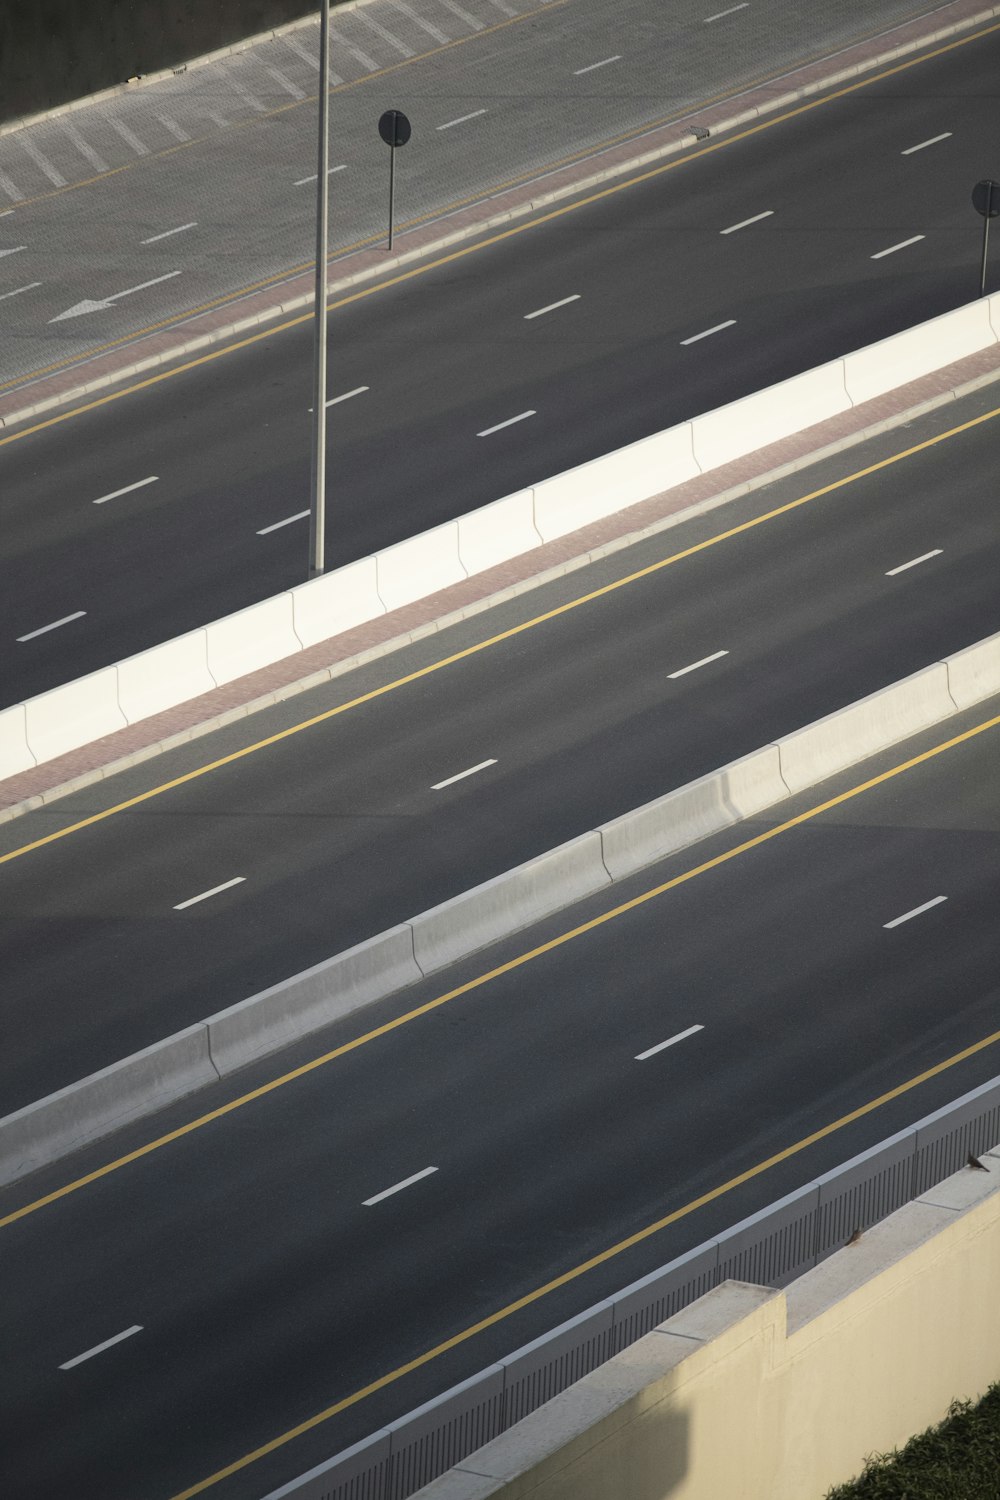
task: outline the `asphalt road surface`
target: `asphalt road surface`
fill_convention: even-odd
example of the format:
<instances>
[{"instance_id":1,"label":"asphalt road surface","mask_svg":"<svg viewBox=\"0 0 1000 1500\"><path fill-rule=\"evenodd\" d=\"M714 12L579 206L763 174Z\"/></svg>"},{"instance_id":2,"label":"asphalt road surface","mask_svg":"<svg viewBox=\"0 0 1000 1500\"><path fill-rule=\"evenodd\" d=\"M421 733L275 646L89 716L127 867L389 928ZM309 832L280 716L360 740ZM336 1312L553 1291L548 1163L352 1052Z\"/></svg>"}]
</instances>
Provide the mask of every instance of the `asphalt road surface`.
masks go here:
<instances>
[{"instance_id":1,"label":"asphalt road surface","mask_svg":"<svg viewBox=\"0 0 1000 1500\"><path fill-rule=\"evenodd\" d=\"M521 1342L995 1073L999 985L996 958L1000 784L997 700L823 790L848 788L961 730L979 733L471 990L89 1181L79 1176L156 1134L151 1125L2 1196L0 1225L4 1259L1 1490L26 1500L66 1493L103 1500L257 1497ZM694 850L498 949L311 1044L313 1054L506 959L778 822L764 818ZM914 1086L671 1226L475 1334L471 1327L731 1178L910 1081ZM293 1440L290 1429L388 1375L385 1386ZM402 1377L399 1366L457 1335L457 1346ZM989 1038L976 1055L923 1080L926 1070ZM277 1438L273 1453L221 1477L230 1466ZM164 1122L177 1126L207 1107L202 1097ZM279 1073L275 1063L240 1080L242 1090ZM42 1195L75 1179L77 1188L45 1202Z\"/></svg>"},{"instance_id":2,"label":"asphalt road surface","mask_svg":"<svg viewBox=\"0 0 1000 1500\"><path fill-rule=\"evenodd\" d=\"M3 328L0 389L45 370L79 363L111 341L131 338L204 305L230 301L260 282L280 283L314 259L319 22L314 19L248 49L0 136L0 324ZM611 12L601 0L371 0L331 18L331 251L383 240L386 233L388 154L375 125L385 107L405 108L415 132L399 163L395 214L401 231L608 144L782 74L800 62L833 53L927 10L913 0L812 0L808 6L777 0L729 8L693 0L621 0Z\"/></svg>"},{"instance_id":3,"label":"asphalt road surface","mask_svg":"<svg viewBox=\"0 0 1000 1500\"><path fill-rule=\"evenodd\" d=\"M994 387L629 550L313 691L0 828L0 964L5 1043L0 1061L0 1114L7 1113L728 761L997 630L1000 553L992 472L998 388ZM441 667L203 776L199 767L437 663ZM34 849L33 842L178 778L188 778L141 803ZM589 601L585 595L714 537L716 543ZM850 482L733 536L723 533L854 474ZM493 637L575 599L584 602L502 641ZM447 664L458 649L493 641L483 650ZM929 441L921 450L874 470L880 461Z\"/></svg>"},{"instance_id":4,"label":"asphalt road surface","mask_svg":"<svg viewBox=\"0 0 1000 1500\"><path fill-rule=\"evenodd\" d=\"M968 200L973 182L994 170L1000 31L787 119L673 162L660 174L340 306L331 316L328 565L341 564L567 468L956 306L978 291L979 222ZM306 575L310 329L305 323L76 416L0 440L4 544L0 575L0 707L75 677L302 581Z\"/></svg>"}]
</instances>

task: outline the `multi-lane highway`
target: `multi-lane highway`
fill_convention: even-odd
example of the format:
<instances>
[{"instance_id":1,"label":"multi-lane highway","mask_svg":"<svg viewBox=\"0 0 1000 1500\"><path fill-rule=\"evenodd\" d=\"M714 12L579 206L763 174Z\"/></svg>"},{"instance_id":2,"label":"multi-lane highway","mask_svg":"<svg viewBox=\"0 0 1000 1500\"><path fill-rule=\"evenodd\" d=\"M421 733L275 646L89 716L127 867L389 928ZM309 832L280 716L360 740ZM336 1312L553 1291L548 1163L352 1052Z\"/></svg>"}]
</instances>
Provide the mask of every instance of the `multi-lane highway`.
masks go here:
<instances>
[{"instance_id":1,"label":"multi-lane highway","mask_svg":"<svg viewBox=\"0 0 1000 1500\"><path fill-rule=\"evenodd\" d=\"M745 135L711 143L653 176L422 269L412 278L338 307L331 316L328 562L333 566L963 302L978 291L978 221L968 201L972 183L992 170L1000 30ZM309 433L309 328L302 324L87 411L0 439L4 544L0 575L0 706L72 678L304 579Z\"/></svg>"},{"instance_id":2,"label":"multi-lane highway","mask_svg":"<svg viewBox=\"0 0 1000 1500\"><path fill-rule=\"evenodd\" d=\"M350 1041L381 1022L646 890L652 897L409 1020L259 1094L245 1092L281 1074L276 1061L170 1115L165 1125L180 1127L210 1105L239 1098L233 1109L112 1166L121 1152L154 1139L150 1124L0 1198L4 1288L0 1489L23 1500L68 1493L108 1500L257 1496L562 1318L996 1072L999 710L997 700L782 809L781 820L853 787L856 794L657 894L654 887L780 822L760 819L641 875L614 896L592 901L314 1041L298 1060ZM657 1231L659 1221L747 1171L751 1179ZM864 790L862 782L937 745L938 753ZM573 1276L589 1257L611 1251L602 1265Z\"/></svg>"},{"instance_id":3,"label":"multi-lane highway","mask_svg":"<svg viewBox=\"0 0 1000 1500\"><path fill-rule=\"evenodd\" d=\"M309 262L314 252L318 22L307 23L237 52L0 136L0 253L3 342L0 390L41 370L81 362L97 349L212 303L233 302L252 285L281 283ZM331 44L331 246L335 251L385 238L388 158L375 126L387 105L406 109L415 133L398 165L397 227L441 217L510 183L543 176L553 167L781 76L801 61L833 53L927 11L914 0L879 0L876 16L865 0L816 0L806 8L787 0L728 8L696 0L675 0L666 11L653 0L622 0L610 14L601 0L371 0L334 14Z\"/></svg>"},{"instance_id":4,"label":"multi-lane highway","mask_svg":"<svg viewBox=\"0 0 1000 1500\"><path fill-rule=\"evenodd\" d=\"M327 685L23 818L0 829L0 947L7 1039L0 1062L0 1112L4 1114L672 788L997 630L1000 547L991 480L999 388L993 386L913 423ZM348 709L203 775L197 769L340 705ZM89 817L149 791L148 799L93 824ZM34 842L82 821L86 825L38 848ZM455 652L484 643L484 649L454 661Z\"/></svg>"}]
</instances>

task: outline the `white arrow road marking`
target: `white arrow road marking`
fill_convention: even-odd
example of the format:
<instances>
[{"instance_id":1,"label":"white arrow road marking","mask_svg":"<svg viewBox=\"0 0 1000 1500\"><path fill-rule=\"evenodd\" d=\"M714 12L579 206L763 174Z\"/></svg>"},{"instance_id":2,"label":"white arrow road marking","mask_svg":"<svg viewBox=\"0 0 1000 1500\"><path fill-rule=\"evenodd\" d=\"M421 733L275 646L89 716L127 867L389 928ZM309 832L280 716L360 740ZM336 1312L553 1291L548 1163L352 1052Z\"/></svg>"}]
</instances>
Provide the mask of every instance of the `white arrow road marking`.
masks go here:
<instances>
[{"instance_id":1,"label":"white arrow road marking","mask_svg":"<svg viewBox=\"0 0 1000 1500\"><path fill-rule=\"evenodd\" d=\"M106 310L122 299L177 276L181 274L180 270L176 270L101 300L86 299L76 304L69 309L49 320L50 323L67 319L99 310Z\"/></svg>"}]
</instances>

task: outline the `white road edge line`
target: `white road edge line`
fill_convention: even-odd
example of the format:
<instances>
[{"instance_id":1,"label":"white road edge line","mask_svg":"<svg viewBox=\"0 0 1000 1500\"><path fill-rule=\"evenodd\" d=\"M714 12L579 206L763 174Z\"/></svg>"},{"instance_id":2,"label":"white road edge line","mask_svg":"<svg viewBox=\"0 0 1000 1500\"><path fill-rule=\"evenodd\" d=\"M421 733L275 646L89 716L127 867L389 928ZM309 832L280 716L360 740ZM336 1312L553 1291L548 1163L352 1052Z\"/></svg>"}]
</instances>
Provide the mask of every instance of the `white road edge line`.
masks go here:
<instances>
[{"instance_id":1,"label":"white road edge line","mask_svg":"<svg viewBox=\"0 0 1000 1500\"><path fill-rule=\"evenodd\" d=\"M435 127L437 131L443 131L481 116L488 112L485 107L469 114L444 123Z\"/></svg>"},{"instance_id":2,"label":"white road edge line","mask_svg":"<svg viewBox=\"0 0 1000 1500\"><path fill-rule=\"evenodd\" d=\"M17 638L17 642L26 642L39 636L85 616L86 611L78 611L37 629L23 636Z\"/></svg>"},{"instance_id":3,"label":"white road edge line","mask_svg":"<svg viewBox=\"0 0 1000 1500\"><path fill-rule=\"evenodd\" d=\"M205 891L174 906L174 911L180 911L244 882L247 877L234 877L234 878L215 887Z\"/></svg>"},{"instance_id":4,"label":"white road edge line","mask_svg":"<svg viewBox=\"0 0 1000 1500\"><path fill-rule=\"evenodd\" d=\"M295 181L293 185L298 186L305 185L317 181L318 173L317 173ZM328 175L332 175L339 172L347 169L347 164L340 164L328 169Z\"/></svg>"},{"instance_id":5,"label":"white road edge line","mask_svg":"<svg viewBox=\"0 0 1000 1500\"><path fill-rule=\"evenodd\" d=\"M363 1201L363 1206L372 1206L397 1193L438 1171L438 1167L432 1166L420 1171L368 1199Z\"/></svg>"},{"instance_id":6,"label":"white road edge line","mask_svg":"<svg viewBox=\"0 0 1000 1500\"><path fill-rule=\"evenodd\" d=\"M257 536L264 536L295 522L307 518L310 514L310 510L305 510L256 531Z\"/></svg>"},{"instance_id":7,"label":"white road edge line","mask_svg":"<svg viewBox=\"0 0 1000 1500\"><path fill-rule=\"evenodd\" d=\"M918 234L873 254L870 258L874 260L882 258L918 242L926 237L922 234Z\"/></svg>"},{"instance_id":8,"label":"white road edge line","mask_svg":"<svg viewBox=\"0 0 1000 1500\"><path fill-rule=\"evenodd\" d=\"M496 758L491 758L452 776L438 783L432 785L431 790L441 790L484 769L497 764Z\"/></svg>"},{"instance_id":9,"label":"white road edge line","mask_svg":"<svg viewBox=\"0 0 1000 1500\"><path fill-rule=\"evenodd\" d=\"M885 576L892 577L935 557L941 555L943 549L938 548L913 559L886 572Z\"/></svg>"},{"instance_id":10,"label":"white road edge line","mask_svg":"<svg viewBox=\"0 0 1000 1500\"><path fill-rule=\"evenodd\" d=\"M733 14L741 10L749 7L749 0L743 0L743 3L734 6L722 12L717 13L703 19L703 24L707 24L718 20Z\"/></svg>"},{"instance_id":11,"label":"white road edge line","mask_svg":"<svg viewBox=\"0 0 1000 1500\"><path fill-rule=\"evenodd\" d=\"M899 154L906 155L914 154L932 145L952 137L952 132L948 131L903 150Z\"/></svg>"},{"instance_id":12,"label":"white road edge line","mask_svg":"<svg viewBox=\"0 0 1000 1500\"><path fill-rule=\"evenodd\" d=\"M529 320L533 319L570 304L577 300L581 300L581 294L573 294L565 298L524 315L524 320Z\"/></svg>"},{"instance_id":13,"label":"white road edge line","mask_svg":"<svg viewBox=\"0 0 1000 1500\"><path fill-rule=\"evenodd\" d=\"M622 60L622 55L615 55L605 59L574 71L574 76L581 76L595 70L617 61Z\"/></svg>"},{"instance_id":14,"label":"white road edge line","mask_svg":"<svg viewBox=\"0 0 1000 1500\"><path fill-rule=\"evenodd\" d=\"M892 929L918 916L949 899L945 895L940 895L882 925L885 930Z\"/></svg>"},{"instance_id":15,"label":"white road edge line","mask_svg":"<svg viewBox=\"0 0 1000 1500\"><path fill-rule=\"evenodd\" d=\"M146 245L151 244L198 226L196 220L181 226L159 233L141 241L141 244Z\"/></svg>"},{"instance_id":16,"label":"white road edge line","mask_svg":"<svg viewBox=\"0 0 1000 1500\"><path fill-rule=\"evenodd\" d=\"M754 224L773 215L774 211L768 210L732 225L719 231L720 235L727 235Z\"/></svg>"},{"instance_id":17,"label":"white road edge line","mask_svg":"<svg viewBox=\"0 0 1000 1500\"><path fill-rule=\"evenodd\" d=\"M729 654L727 650L721 650L713 654L675 671L667 674L669 679L676 679L696 670L705 665L709 664L726 656Z\"/></svg>"},{"instance_id":18,"label":"white road edge line","mask_svg":"<svg viewBox=\"0 0 1000 1500\"><path fill-rule=\"evenodd\" d=\"M134 1325L119 1333L59 1366L60 1370L67 1371L100 1353L132 1336L142 1330L142 1325Z\"/></svg>"},{"instance_id":19,"label":"white road edge line","mask_svg":"<svg viewBox=\"0 0 1000 1500\"><path fill-rule=\"evenodd\" d=\"M735 325L736 319L731 319L709 328L697 334L680 341L681 346L690 345L715 333Z\"/></svg>"},{"instance_id":20,"label":"white road edge line","mask_svg":"<svg viewBox=\"0 0 1000 1500\"><path fill-rule=\"evenodd\" d=\"M637 1055L634 1060L644 1060L704 1029L704 1025L696 1024Z\"/></svg>"},{"instance_id":21,"label":"white road edge line","mask_svg":"<svg viewBox=\"0 0 1000 1500\"><path fill-rule=\"evenodd\" d=\"M98 498L91 502L97 506L158 481L158 476L150 476L141 480Z\"/></svg>"},{"instance_id":22,"label":"white road edge line","mask_svg":"<svg viewBox=\"0 0 1000 1500\"><path fill-rule=\"evenodd\" d=\"M477 433L477 437L485 437L537 414L535 410L529 410L524 412Z\"/></svg>"}]
</instances>

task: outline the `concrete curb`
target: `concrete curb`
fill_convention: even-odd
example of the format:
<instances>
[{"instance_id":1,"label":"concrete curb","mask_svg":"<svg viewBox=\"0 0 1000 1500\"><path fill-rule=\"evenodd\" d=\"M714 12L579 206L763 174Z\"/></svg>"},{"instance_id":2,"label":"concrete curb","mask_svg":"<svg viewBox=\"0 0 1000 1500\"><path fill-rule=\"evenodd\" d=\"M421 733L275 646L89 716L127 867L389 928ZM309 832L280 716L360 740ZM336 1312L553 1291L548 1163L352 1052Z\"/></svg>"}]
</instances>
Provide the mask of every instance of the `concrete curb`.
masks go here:
<instances>
[{"instance_id":1,"label":"concrete curb","mask_svg":"<svg viewBox=\"0 0 1000 1500\"><path fill-rule=\"evenodd\" d=\"M621 817L588 832L245 1001L0 1120L0 1184L9 1183L260 1058L270 1054L576 902L705 837L774 806L791 796L961 710L948 689L954 679L962 708L1000 692L1000 632Z\"/></svg>"},{"instance_id":2,"label":"concrete curb","mask_svg":"<svg viewBox=\"0 0 1000 1500\"><path fill-rule=\"evenodd\" d=\"M346 291L485 233L694 146L800 102L814 95L1000 17L1000 4L980 5L969 13L967 0L955 0L932 15L897 25L878 39L888 44L866 56L866 43L856 44L829 60L833 70L812 77L813 67L806 65L736 96L733 104L744 101L742 107L708 106L686 120L637 129L627 144L599 148L579 162L545 172L525 184L489 195L468 209L449 212L400 232L400 240L422 236L412 247L388 256L365 247L345 252L331 262L370 259L327 282L330 294ZM136 336L136 342L115 353L90 356L72 370L85 369L88 364L114 360L131 349L168 338L169 345L4 413L0 396L0 429L6 428L211 347L313 306L312 272L295 275L265 291L237 294L227 306L261 302L255 310L190 337L170 341L171 332ZM426 233L445 218L463 221L446 233L428 240ZM650 148L628 155L628 147L644 137L667 136ZM30 377L9 394L6 399L54 377ZM176 329L219 314L187 314L172 326ZM954 18L921 32L921 23L949 14ZM532 183L554 178L556 184L533 193ZM617 158L590 172L586 166L602 158ZM501 205L479 218L476 211L492 202ZM775 92L776 84L788 83L783 92ZM891 38L909 32L893 45Z\"/></svg>"}]
</instances>

